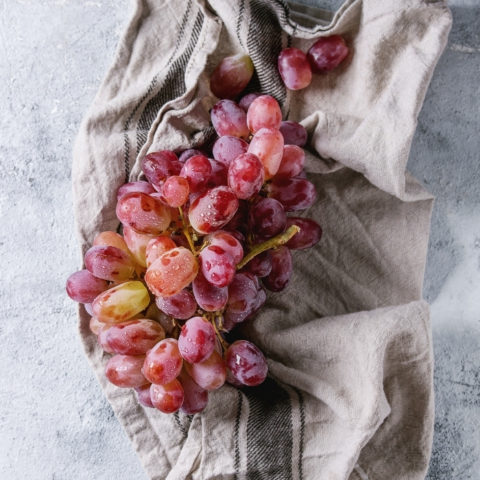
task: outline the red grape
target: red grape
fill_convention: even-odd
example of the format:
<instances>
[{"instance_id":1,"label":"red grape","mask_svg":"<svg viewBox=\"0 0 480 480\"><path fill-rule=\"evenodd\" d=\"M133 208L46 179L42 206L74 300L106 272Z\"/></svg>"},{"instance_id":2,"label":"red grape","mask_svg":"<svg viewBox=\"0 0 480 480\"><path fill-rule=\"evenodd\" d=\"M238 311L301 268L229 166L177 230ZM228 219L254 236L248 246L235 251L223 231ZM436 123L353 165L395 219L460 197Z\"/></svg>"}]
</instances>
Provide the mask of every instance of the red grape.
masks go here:
<instances>
[{"instance_id":1,"label":"red grape","mask_svg":"<svg viewBox=\"0 0 480 480\"><path fill-rule=\"evenodd\" d=\"M244 252L243 253L243 248L240 242L228 232L221 230L219 230L207 236L205 240L211 245L215 245L219 246L232 256L234 263L237 264L242 260Z\"/></svg>"},{"instance_id":2,"label":"red grape","mask_svg":"<svg viewBox=\"0 0 480 480\"><path fill-rule=\"evenodd\" d=\"M182 165L174 152L167 150L155 152L146 155L142 162L142 169L149 182L154 185L157 190L161 188L161 186L166 178L173 175L179 175Z\"/></svg>"},{"instance_id":3,"label":"red grape","mask_svg":"<svg viewBox=\"0 0 480 480\"><path fill-rule=\"evenodd\" d=\"M202 234L207 234L219 229L229 222L234 215L238 207L238 200L234 193L227 186L219 186L206 192L195 200L190 206L188 214L190 223L195 230Z\"/></svg>"},{"instance_id":4,"label":"red grape","mask_svg":"<svg viewBox=\"0 0 480 480\"><path fill-rule=\"evenodd\" d=\"M190 191L189 187L189 183L187 179L180 176L170 176L165 182L162 187L162 194L165 200L168 205L175 208L184 205L188 199Z\"/></svg>"},{"instance_id":5,"label":"red grape","mask_svg":"<svg viewBox=\"0 0 480 480\"><path fill-rule=\"evenodd\" d=\"M249 56L244 54L237 54L222 59L213 72L210 79L210 86L213 93L218 97L224 99L224 98L233 99L244 90L253 75L254 67L252 62Z\"/></svg>"},{"instance_id":6,"label":"red grape","mask_svg":"<svg viewBox=\"0 0 480 480\"><path fill-rule=\"evenodd\" d=\"M202 155L198 155L190 158L183 165L180 175L188 180L189 187L191 192L197 192L206 186L207 182L211 176L212 172L212 168L208 158Z\"/></svg>"},{"instance_id":7,"label":"red grape","mask_svg":"<svg viewBox=\"0 0 480 480\"><path fill-rule=\"evenodd\" d=\"M285 145L296 145L303 148L307 142L308 134L305 128L300 124L296 122L290 121L282 121L280 127L280 131L284 137L284 141Z\"/></svg>"},{"instance_id":8,"label":"red grape","mask_svg":"<svg viewBox=\"0 0 480 480\"><path fill-rule=\"evenodd\" d=\"M178 342L179 351L184 359L190 363L195 363L202 362L208 358L213 352L215 345L215 332L213 327L207 320L202 317L197 316L189 319L182 327Z\"/></svg>"},{"instance_id":9,"label":"red grape","mask_svg":"<svg viewBox=\"0 0 480 480\"><path fill-rule=\"evenodd\" d=\"M85 266L95 277L110 281L117 282L128 280L133 276L135 270L135 266L129 254L119 248L111 246L92 246L86 253L84 258Z\"/></svg>"},{"instance_id":10,"label":"red grape","mask_svg":"<svg viewBox=\"0 0 480 480\"><path fill-rule=\"evenodd\" d=\"M226 368L223 359L219 353L214 350L210 357L206 360L202 362L193 364L186 363L185 367L187 372L197 385L206 390L211 391L220 388L225 383L226 375Z\"/></svg>"},{"instance_id":11,"label":"red grape","mask_svg":"<svg viewBox=\"0 0 480 480\"><path fill-rule=\"evenodd\" d=\"M235 277L229 287L229 299L227 305L227 309L226 313L231 314L235 314L232 318L235 323L238 323L242 321L251 314L255 305L258 291L255 281L247 274L243 273L235 274Z\"/></svg>"},{"instance_id":12,"label":"red grape","mask_svg":"<svg viewBox=\"0 0 480 480\"><path fill-rule=\"evenodd\" d=\"M213 147L213 155L216 161L220 162L228 167L233 160L240 155L247 152L248 148L248 143L244 140L240 138L228 135L226 135L219 138L215 143Z\"/></svg>"},{"instance_id":13,"label":"red grape","mask_svg":"<svg viewBox=\"0 0 480 480\"><path fill-rule=\"evenodd\" d=\"M149 240L146 246L145 253L146 262L146 266L149 266L156 260L164 253L175 248L177 246L173 240L169 236L165 235L160 236L156 237Z\"/></svg>"},{"instance_id":14,"label":"red grape","mask_svg":"<svg viewBox=\"0 0 480 480\"><path fill-rule=\"evenodd\" d=\"M244 385L251 386L256 386L262 383L266 378L268 371L268 366L265 358L262 352L252 343L245 340L238 340L229 347L226 353L226 364L233 377L238 381Z\"/></svg>"},{"instance_id":15,"label":"red grape","mask_svg":"<svg viewBox=\"0 0 480 480\"><path fill-rule=\"evenodd\" d=\"M296 217L289 217L287 220L287 228L291 225L296 225L300 227L300 231L293 236L286 244L287 247L291 249L304 249L309 248L316 244L321 239L322 233L321 227L312 219Z\"/></svg>"},{"instance_id":16,"label":"red grape","mask_svg":"<svg viewBox=\"0 0 480 480\"><path fill-rule=\"evenodd\" d=\"M283 155L284 141L283 137L279 130L267 128L261 128L253 137L249 146L248 153L251 153L257 156L261 161L265 170L265 180L268 180L276 174L280 165Z\"/></svg>"},{"instance_id":17,"label":"red grape","mask_svg":"<svg viewBox=\"0 0 480 480\"><path fill-rule=\"evenodd\" d=\"M254 232L259 236L263 238L270 238L282 232L285 228L287 218L282 204L277 200L273 198L264 198L251 206L249 214L249 225L250 231Z\"/></svg>"},{"instance_id":18,"label":"red grape","mask_svg":"<svg viewBox=\"0 0 480 480\"><path fill-rule=\"evenodd\" d=\"M265 128L274 129L279 129L282 119L282 115L280 107L276 99L268 95L261 95L251 103L247 113L247 122L249 130L254 134L260 130Z\"/></svg>"},{"instance_id":19,"label":"red grape","mask_svg":"<svg viewBox=\"0 0 480 480\"><path fill-rule=\"evenodd\" d=\"M132 388L141 386L148 383L141 371L145 356L117 355L112 356L106 364L105 374L108 380L115 385L122 388Z\"/></svg>"},{"instance_id":20,"label":"red grape","mask_svg":"<svg viewBox=\"0 0 480 480\"><path fill-rule=\"evenodd\" d=\"M128 193L137 192L141 192L147 194L155 193L156 191L152 184L148 182L142 181L137 181L135 182L126 183L119 188L117 192L117 201L122 197Z\"/></svg>"},{"instance_id":21,"label":"red grape","mask_svg":"<svg viewBox=\"0 0 480 480\"><path fill-rule=\"evenodd\" d=\"M152 349L147 352L142 368L142 372L146 379L153 383L161 385L166 384L174 380L179 374L181 370L183 362L178 346L177 340L172 338L166 338L157 343Z\"/></svg>"},{"instance_id":22,"label":"red grape","mask_svg":"<svg viewBox=\"0 0 480 480\"><path fill-rule=\"evenodd\" d=\"M138 402L145 407L154 408L154 406L152 402L150 394L150 389L151 385L149 382L148 384L138 387L135 388L137 395Z\"/></svg>"},{"instance_id":23,"label":"red grape","mask_svg":"<svg viewBox=\"0 0 480 480\"><path fill-rule=\"evenodd\" d=\"M284 178L280 177L274 179L268 186L269 196L278 200L287 212L292 211L305 209L311 206L315 201L317 197L315 186L308 180L301 178Z\"/></svg>"},{"instance_id":24,"label":"red grape","mask_svg":"<svg viewBox=\"0 0 480 480\"><path fill-rule=\"evenodd\" d=\"M248 199L256 194L261 190L264 180L264 170L262 162L256 156L251 153L244 153L235 158L230 164L228 172L228 185L239 199Z\"/></svg>"},{"instance_id":25,"label":"red grape","mask_svg":"<svg viewBox=\"0 0 480 480\"><path fill-rule=\"evenodd\" d=\"M270 272L272 268L272 262L270 252L268 250L261 253L248 262L243 271L251 273L256 276L261 278L267 276Z\"/></svg>"},{"instance_id":26,"label":"red grape","mask_svg":"<svg viewBox=\"0 0 480 480\"><path fill-rule=\"evenodd\" d=\"M184 414L191 415L201 412L206 406L208 402L208 392L197 385L184 369L183 369L179 377L179 380L184 390L184 400L180 409Z\"/></svg>"},{"instance_id":27,"label":"red grape","mask_svg":"<svg viewBox=\"0 0 480 480\"><path fill-rule=\"evenodd\" d=\"M292 259L290 251L287 246L281 246L271 251L272 261L272 269L269 275L263 279L264 285L271 291L277 292L283 290L287 285L290 279L292 272Z\"/></svg>"},{"instance_id":28,"label":"red grape","mask_svg":"<svg viewBox=\"0 0 480 480\"><path fill-rule=\"evenodd\" d=\"M201 251L199 256L201 264L201 271L207 281L218 287L225 287L231 282L235 274L235 267L236 265L231 255L223 248L217 245L209 245Z\"/></svg>"},{"instance_id":29,"label":"red grape","mask_svg":"<svg viewBox=\"0 0 480 480\"><path fill-rule=\"evenodd\" d=\"M245 111L239 107L236 103L230 100L221 100L211 109L211 121L216 131L219 136L230 135L243 138L247 138L249 135L249 130L247 126L247 117Z\"/></svg>"},{"instance_id":30,"label":"red grape","mask_svg":"<svg viewBox=\"0 0 480 480\"><path fill-rule=\"evenodd\" d=\"M215 188L215 187L227 185L227 167L220 162L212 159L209 159L210 164L212 169L212 173L207 183L207 188Z\"/></svg>"},{"instance_id":31,"label":"red grape","mask_svg":"<svg viewBox=\"0 0 480 480\"><path fill-rule=\"evenodd\" d=\"M182 385L177 379L174 379L170 382L162 385L152 384L150 388L150 396L153 406L164 413L173 413L179 410L183 403L184 399L184 393Z\"/></svg>"},{"instance_id":32,"label":"red grape","mask_svg":"<svg viewBox=\"0 0 480 480\"><path fill-rule=\"evenodd\" d=\"M312 77L312 71L310 65L304 52L296 48L289 48L282 50L278 58L278 70L286 87L291 90L299 90L305 88L311 83Z\"/></svg>"},{"instance_id":33,"label":"red grape","mask_svg":"<svg viewBox=\"0 0 480 480\"><path fill-rule=\"evenodd\" d=\"M202 309L208 312L212 312L222 310L226 305L228 298L228 287L217 287L206 280L201 271L200 270L192 283L193 289L193 293L198 304Z\"/></svg>"},{"instance_id":34,"label":"red grape","mask_svg":"<svg viewBox=\"0 0 480 480\"><path fill-rule=\"evenodd\" d=\"M309 50L307 56L313 72L318 73L324 73L332 70L335 68L347 57L349 50L343 38L339 34L327 37L323 37L316 41Z\"/></svg>"},{"instance_id":35,"label":"red grape","mask_svg":"<svg viewBox=\"0 0 480 480\"><path fill-rule=\"evenodd\" d=\"M194 296L189 290L184 289L174 295L165 298L161 297L156 297L156 304L161 311L174 318L184 320L192 317L195 313L197 306Z\"/></svg>"},{"instance_id":36,"label":"red grape","mask_svg":"<svg viewBox=\"0 0 480 480\"><path fill-rule=\"evenodd\" d=\"M242 97L239 102L239 106L247 112L252 102L262 94L260 93L249 93Z\"/></svg>"},{"instance_id":37,"label":"red grape","mask_svg":"<svg viewBox=\"0 0 480 480\"><path fill-rule=\"evenodd\" d=\"M95 298L108 288L108 283L104 280L96 277L89 271L85 269L74 273L67 279L66 286L66 291L70 298L77 302L87 304L93 302Z\"/></svg>"},{"instance_id":38,"label":"red grape","mask_svg":"<svg viewBox=\"0 0 480 480\"><path fill-rule=\"evenodd\" d=\"M295 145L285 145L282 160L279 168L276 174L277 177L281 176L286 177L294 177L300 174L304 168L305 158L305 154L304 150L300 147Z\"/></svg>"}]
</instances>

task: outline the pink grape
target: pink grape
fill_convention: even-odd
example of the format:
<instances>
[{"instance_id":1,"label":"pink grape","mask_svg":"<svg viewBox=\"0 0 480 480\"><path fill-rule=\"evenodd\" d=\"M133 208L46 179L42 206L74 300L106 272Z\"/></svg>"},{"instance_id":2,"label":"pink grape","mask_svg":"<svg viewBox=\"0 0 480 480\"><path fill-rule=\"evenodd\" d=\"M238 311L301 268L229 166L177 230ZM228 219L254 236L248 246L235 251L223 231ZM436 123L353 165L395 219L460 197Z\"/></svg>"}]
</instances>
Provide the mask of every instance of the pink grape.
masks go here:
<instances>
[{"instance_id":1,"label":"pink grape","mask_svg":"<svg viewBox=\"0 0 480 480\"><path fill-rule=\"evenodd\" d=\"M110 246L92 246L86 253L84 258L85 266L95 277L114 282L121 282L129 279L134 275L135 268L134 264L129 254L119 248Z\"/></svg>"},{"instance_id":2,"label":"pink grape","mask_svg":"<svg viewBox=\"0 0 480 480\"><path fill-rule=\"evenodd\" d=\"M137 319L129 321L118 323L102 330L99 334L98 340L101 346L108 352L113 353L127 355L142 355L152 348L161 340L165 338L165 332L161 325L153 320L145 319Z\"/></svg>"},{"instance_id":3,"label":"pink grape","mask_svg":"<svg viewBox=\"0 0 480 480\"><path fill-rule=\"evenodd\" d=\"M190 284L195 277L198 271L198 264L196 259L190 251L182 247L177 247L168 251L163 254L149 266L145 275L145 280L151 292L156 296L167 297L174 295Z\"/></svg>"},{"instance_id":4,"label":"pink grape","mask_svg":"<svg viewBox=\"0 0 480 480\"><path fill-rule=\"evenodd\" d=\"M238 314L232 317L236 323L243 321L252 312L255 305L258 290L254 280L247 274L243 273L235 274L235 277L229 287L229 299L227 305L227 312L230 314Z\"/></svg>"},{"instance_id":5,"label":"pink grape","mask_svg":"<svg viewBox=\"0 0 480 480\"><path fill-rule=\"evenodd\" d=\"M140 386L135 388L137 395L138 402L145 407L154 408L154 406L152 402L150 394L150 389L151 385L149 382L148 384Z\"/></svg>"},{"instance_id":6,"label":"pink grape","mask_svg":"<svg viewBox=\"0 0 480 480\"><path fill-rule=\"evenodd\" d=\"M268 366L265 357L255 344L245 340L238 340L231 345L227 350L226 355L226 364L233 377L242 384L250 387L260 385L266 378L268 371Z\"/></svg>"},{"instance_id":7,"label":"pink grape","mask_svg":"<svg viewBox=\"0 0 480 480\"><path fill-rule=\"evenodd\" d=\"M170 382L162 385L152 384L150 388L150 396L153 406L164 413L173 413L179 410L183 403L184 399L184 392L181 384L176 378Z\"/></svg>"},{"instance_id":8,"label":"pink grape","mask_svg":"<svg viewBox=\"0 0 480 480\"><path fill-rule=\"evenodd\" d=\"M192 364L186 363L185 367L187 372L197 385L206 390L209 391L215 390L219 388L225 383L226 377L226 368L222 357L218 352L214 350L210 357L206 360L202 362Z\"/></svg>"},{"instance_id":9,"label":"pink grape","mask_svg":"<svg viewBox=\"0 0 480 480\"><path fill-rule=\"evenodd\" d=\"M167 150L162 151L154 152L146 155L142 162L142 169L149 182L154 185L158 191L167 177L179 174L183 165L179 162L178 158L174 152Z\"/></svg>"},{"instance_id":10,"label":"pink grape","mask_svg":"<svg viewBox=\"0 0 480 480\"><path fill-rule=\"evenodd\" d=\"M93 333L98 336L102 330L104 328L108 328L107 326L108 324L103 323L99 321L96 317L92 316L89 322L89 327L92 333Z\"/></svg>"},{"instance_id":11,"label":"pink grape","mask_svg":"<svg viewBox=\"0 0 480 480\"><path fill-rule=\"evenodd\" d=\"M208 402L208 392L197 385L184 369L178 377L184 391L184 400L180 409L184 414L191 415L201 412L206 406Z\"/></svg>"},{"instance_id":12,"label":"pink grape","mask_svg":"<svg viewBox=\"0 0 480 480\"><path fill-rule=\"evenodd\" d=\"M252 102L262 94L260 93L249 93L242 97L239 102L239 106L247 112Z\"/></svg>"},{"instance_id":13,"label":"pink grape","mask_svg":"<svg viewBox=\"0 0 480 480\"><path fill-rule=\"evenodd\" d=\"M190 192L189 183L187 179L180 176L170 176L165 182L162 187L162 193L165 200L168 205L175 208L179 207L183 205L187 202L188 198Z\"/></svg>"},{"instance_id":14,"label":"pink grape","mask_svg":"<svg viewBox=\"0 0 480 480\"><path fill-rule=\"evenodd\" d=\"M282 50L278 58L278 70L286 87L291 90L299 90L305 88L311 83L312 77L312 71L310 65L304 52L296 48L289 48Z\"/></svg>"},{"instance_id":15,"label":"pink grape","mask_svg":"<svg viewBox=\"0 0 480 480\"><path fill-rule=\"evenodd\" d=\"M217 245L209 245L201 251L199 256L201 264L201 270L203 275L207 281L218 287L225 287L231 282L235 274L235 263L231 255L223 248Z\"/></svg>"},{"instance_id":16,"label":"pink grape","mask_svg":"<svg viewBox=\"0 0 480 480\"><path fill-rule=\"evenodd\" d=\"M137 264L144 268L147 267L146 254L146 249L149 242L156 237L153 235L144 234L136 232L134 229L124 225L123 230L124 238L129 250Z\"/></svg>"},{"instance_id":17,"label":"pink grape","mask_svg":"<svg viewBox=\"0 0 480 480\"><path fill-rule=\"evenodd\" d=\"M272 261L272 269L269 275L263 279L264 285L271 291L277 292L283 290L287 285L290 279L292 272L292 259L290 251L287 246L281 246L271 251Z\"/></svg>"},{"instance_id":18,"label":"pink grape","mask_svg":"<svg viewBox=\"0 0 480 480\"><path fill-rule=\"evenodd\" d=\"M264 170L262 162L258 158L257 156L251 153L244 153L235 158L230 164L228 172L228 184L231 189L239 199L248 199L257 194L261 190L264 180Z\"/></svg>"},{"instance_id":19,"label":"pink grape","mask_svg":"<svg viewBox=\"0 0 480 480\"><path fill-rule=\"evenodd\" d=\"M252 61L248 55L242 54L236 54L236 55L225 57L217 66L213 72L210 79L210 87L213 93L218 97L224 99L233 99L244 90L253 75L254 67Z\"/></svg>"},{"instance_id":20,"label":"pink grape","mask_svg":"<svg viewBox=\"0 0 480 480\"><path fill-rule=\"evenodd\" d=\"M323 37L316 41L308 51L307 56L313 72L318 73L325 73L334 69L347 57L349 50L343 38L339 34L327 37Z\"/></svg>"},{"instance_id":21,"label":"pink grape","mask_svg":"<svg viewBox=\"0 0 480 480\"><path fill-rule=\"evenodd\" d=\"M294 177L300 174L304 168L305 158L305 153L303 149L295 145L285 145L282 159L278 170L275 177Z\"/></svg>"},{"instance_id":22,"label":"pink grape","mask_svg":"<svg viewBox=\"0 0 480 480\"><path fill-rule=\"evenodd\" d=\"M238 200L234 193L227 186L219 186L206 192L195 200L190 206L188 214L190 223L195 230L202 234L207 234L219 229L228 223L234 215L238 207Z\"/></svg>"},{"instance_id":23,"label":"pink grape","mask_svg":"<svg viewBox=\"0 0 480 480\"><path fill-rule=\"evenodd\" d=\"M149 266L156 260L164 253L177 247L177 246L172 238L166 235L160 235L149 240L146 246L145 251L146 266Z\"/></svg>"},{"instance_id":24,"label":"pink grape","mask_svg":"<svg viewBox=\"0 0 480 480\"><path fill-rule=\"evenodd\" d=\"M147 194L155 193L156 191L152 184L148 182L142 181L137 181L135 182L126 183L120 187L117 191L117 201L125 195L129 193L136 192L141 192Z\"/></svg>"},{"instance_id":25,"label":"pink grape","mask_svg":"<svg viewBox=\"0 0 480 480\"><path fill-rule=\"evenodd\" d=\"M314 203L317 197L315 186L308 180L301 178L280 178L274 178L268 187L269 196L279 201L287 212L306 209Z\"/></svg>"},{"instance_id":26,"label":"pink grape","mask_svg":"<svg viewBox=\"0 0 480 480\"><path fill-rule=\"evenodd\" d=\"M244 268L246 272L252 273L254 275L261 278L267 276L271 272L272 266L272 262L270 252L268 250L256 256L251 260L247 264Z\"/></svg>"},{"instance_id":27,"label":"pink grape","mask_svg":"<svg viewBox=\"0 0 480 480\"><path fill-rule=\"evenodd\" d=\"M270 238L282 232L285 228L287 219L284 208L280 202L273 198L264 198L251 206L249 214L249 225L250 231L254 232L259 236L263 238Z\"/></svg>"},{"instance_id":28,"label":"pink grape","mask_svg":"<svg viewBox=\"0 0 480 480\"><path fill-rule=\"evenodd\" d=\"M96 277L89 271L85 269L74 273L67 278L66 287L67 294L75 301L81 303L88 304L94 301L94 299L108 288L108 283L104 280Z\"/></svg>"},{"instance_id":29,"label":"pink grape","mask_svg":"<svg viewBox=\"0 0 480 480\"><path fill-rule=\"evenodd\" d=\"M272 129L279 129L282 121L282 115L280 107L276 99L268 95L262 95L253 100L248 109L247 116L247 124L250 131L254 134L260 130L265 128Z\"/></svg>"},{"instance_id":30,"label":"pink grape","mask_svg":"<svg viewBox=\"0 0 480 480\"><path fill-rule=\"evenodd\" d=\"M249 146L248 153L251 153L257 156L261 161L265 170L265 180L268 180L276 174L279 168L283 156L284 140L282 135L279 130L268 128L262 128L256 132Z\"/></svg>"},{"instance_id":31,"label":"pink grape","mask_svg":"<svg viewBox=\"0 0 480 480\"><path fill-rule=\"evenodd\" d=\"M93 316L93 312L92 303L85 303L84 306L85 311L91 316Z\"/></svg>"},{"instance_id":32,"label":"pink grape","mask_svg":"<svg viewBox=\"0 0 480 480\"><path fill-rule=\"evenodd\" d=\"M208 159L212 168L212 173L207 183L207 188L214 188L219 186L223 186L227 185L227 167L220 162L212 159Z\"/></svg>"},{"instance_id":33,"label":"pink grape","mask_svg":"<svg viewBox=\"0 0 480 480\"><path fill-rule=\"evenodd\" d=\"M223 164L228 167L233 160L240 155L247 152L248 148L248 143L244 140L240 138L233 136L227 135L219 138L215 143L213 147L213 155L215 160Z\"/></svg>"},{"instance_id":34,"label":"pink grape","mask_svg":"<svg viewBox=\"0 0 480 480\"><path fill-rule=\"evenodd\" d=\"M119 234L115 232L111 231L105 231L98 234L95 238L93 242L93 246L112 246L124 251L130 255L130 252L127 246L123 237Z\"/></svg>"},{"instance_id":35,"label":"pink grape","mask_svg":"<svg viewBox=\"0 0 480 480\"><path fill-rule=\"evenodd\" d=\"M152 383L162 385L167 384L175 379L179 374L181 370L183 362L178 346L178 340L171 338L166 338L157 343L152 349L147 352L142 368L142 372L146 379Z\"/></svg>"},{"instance_id":36,"label":"pink grape","mask_svg":"<svg viewBox=\"0 0 480 480\"><path fill-rule=\"evenodd\" d=\"M237 264L242 260L244 252L243 253L243 248L240 242L228 232L221 230L219 230L208 235L205 240L211 245L215 245L219 246L232 256L234 263Z\"/></svg>"},{"instance_id":37,"label":"pink grape","mask_svg":"<svg viewBox=\"0 0 480 480\"><path fill-rule=\"evenodd\" d=\"M294 217L289 217L287 220L287 228L291 225L296 225L300 227L300 231L291 238L286 244L287 247L291 249L307 249L318 243L322 235L322 229L314 220L306 218Z\"/></svg>"},{"instance_id":38,"label":"pink grape","mask_svg":"<svg viewBox=\"0 0 480 480\"><path fill-rule=\"evenodd\" d=\"M167 229L171 220L171 214L169 208L152 196L139 192L135 192L124 195L117 204L116 211L117 216L122 223L132 228L140 233L158 235Z\"/></svg>"},{"instance_id":39,"label":"pink grape","mask_svg":"<svg viewBox=\"0 0 480 480\"><path fill-rule=\"evenodd\" d=\"M189 290L184 289L179 292L169 297L164 298L162 297L156 297L156 304L161 311L174 318L184 320L193 316L197 309L197 304L193 295Z\"/></svg>"},{"instance_id":40,"label":"pink grape","mask_svg":"<svg viewBox=\"0 0 480 480\"><path fill-rule=\"evenodd\" d=\"M113 287L105 291L96 297L92 305L94 315L100 322L107 323L119 323L130 319L145 309L146 309L150 302L150 297L148 292L144 285L138 281L129 281Z\"/></svg>"},{"instance_id":41,"label":"pink grape","mask_svg":"<svg viewBox=\"0 0 480 480\"><path fill-rule=\"evenodd\" d=\"M206 280L201 271L200 270L192 283L195 300L202 309L208 312L212 312L222 310L227 303L228 297L228 287L217 287Z\"/></svg>"},{"instance_id":42,"label":"pink grape","mask_svg":"<svg viewBox=\"0 0 480 480\"><path fill-rule=\"evenodd\" d=\"M216 131L219 136L230 135L242 138L248 138L249 134L249 130L247 126L247 117L245 112L234 102L230 100L221 100L211 109L211 121Z\"/></svg>"},{"instance_id":43,"label":"pink grape","mask_svg":"<svg viewBox=\"0 0 480 480\"><path fill-rule=\"evenodd\" d=\"M184 359L190 363L195 363L202 362L211 356L215 346L215 331L212 325L207 320L202 317L197 316L189 319L182 327L178 342L179 351Z\"/></svg>"},{"instance_id":44,"label":"pink grape","mask_svg":"<svg viewBox=\"0 0 480 480\"><path fill-rule=\"evenodd\" d=\"M284 141L285 145L296 145L303 148L307 142L308 134L305 128L299 123L291 121L282 121L280 127L280 131L284 137Z\"/></svg>"},{"instance_id":45,"label":"pink grape","mask_svg":"<svg viewBox=\"0 0 480 480\"><path fill-rule=\"evenodd\" d=\"M118 354L110 358L106 365L105 374L107 378L110 382L118 387L125 388L132 388L141 386L148 383L141 371L145 356L118 355Z\"/></svg>"},{"instance_id":46,"label":"pink grape","mask_svg":"<svg viewBox=\"0 0 480 480\"><path fill-rule=\"evenodd\" d=\"M184 151L179 155L178 160L182 163L184 163L190 158L197 155L203 155L205 154L201 151L197 149L188 149Z\"/></svg>"},{"instance_id":47,"label":"pink grape","mask_svg":"<svg viewBox=\"0 0 480 480\"><path fill-rule=\"evenodd\" d=\"M208 158L202 155L198 155L190 158L185 162L180 173L181 176L187 179L191 192L197 192L204 188L212 174L212 168Z\"/></svg>"}]
</instances>

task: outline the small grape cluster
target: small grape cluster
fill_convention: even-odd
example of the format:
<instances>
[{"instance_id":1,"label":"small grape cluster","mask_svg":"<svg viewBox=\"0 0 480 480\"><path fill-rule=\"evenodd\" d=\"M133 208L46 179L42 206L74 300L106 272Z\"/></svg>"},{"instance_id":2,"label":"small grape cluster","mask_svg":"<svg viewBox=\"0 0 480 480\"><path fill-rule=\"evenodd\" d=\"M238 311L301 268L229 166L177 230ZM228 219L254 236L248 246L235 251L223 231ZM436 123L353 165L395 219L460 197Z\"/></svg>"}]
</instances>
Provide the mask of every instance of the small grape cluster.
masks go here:
<instances>
[{"instance_id":1,"label":"small grape cluster","mask_svg":"<svg viewBox=\"0 0 480 480\"><path fill-rule=\"evenodd\" d=\"M109 381L119 387L136 389L140 404L168 413L180 410L189 415L205 409L209 392L220 388L226 381L236 386L257 386L265 380L268 370L264 354L252 343L241 338L230 344L233 329L256 313L267 299L265 289L276 292L286 288L292 272L291 249L307 249L320 241L321 227L313 220L291 215L312 205L316 198L315 186L305 178L304 167L307 132L301 124L283 120L278 102L269 95L247 94L237 103L230 99L222 99L211 109L211 120L218 136L211 151L191 149L178 153L165 150L147 154L141 163L146 180L127 183L118 189L116 213L123 227L123 235L110 231L100 232L84 257L85 269L71 275L67 282L67 293L73 300L83 303L91 315L90 328L105 352L113 355L107 363L105 373ZM253 72L250 59L243 55L225 58L211 77L212 92L229 85L228 93L243 91Z\"/></svg>"}]
</instances>

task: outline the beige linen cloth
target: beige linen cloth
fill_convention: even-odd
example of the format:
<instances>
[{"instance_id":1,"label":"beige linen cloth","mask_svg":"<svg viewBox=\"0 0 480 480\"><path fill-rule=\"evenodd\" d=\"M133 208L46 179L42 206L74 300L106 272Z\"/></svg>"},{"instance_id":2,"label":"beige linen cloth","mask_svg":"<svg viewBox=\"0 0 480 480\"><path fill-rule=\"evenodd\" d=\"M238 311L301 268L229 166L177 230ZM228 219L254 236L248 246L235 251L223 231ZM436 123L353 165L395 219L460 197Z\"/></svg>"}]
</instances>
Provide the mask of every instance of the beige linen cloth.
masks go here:
<instances>
[{"instance_id":1,"label":"beige linen cloth","mask_svg":"<svg viewBox=\"0 0 480 480\"><path fill-rule=\"evenodd\" d=\"M228 385L212 394L206 411L195 416L167 415L138 405L133 391L109 386L102 372L107 358L88 329L88 315L80 308L80 330L86 353L116 414L130 438L148 475L153 479L192 479L401 480L425 478L430 455L434 414L432 383L432 348L428 306L421 298L432 198L405 170L416 121L435 65L445 45L452 20L444 1L410 0L348 0L335 14L274 0L137 0L135 12L119 45L116 58L82 124L74 152L73 177L77 228L83 252L98 232L119 227L115 214L116 189L124 182L140 177L140 160L149 151L187 148L210 139L209 110L216 100L209 90L208 75L223 56L243 51L252 57L257 72L249 89L275 95L289 119L303 122L309 132L308 172L319 193L319 201L304 214L320 221L325 234L316 248L294 253L294 275L287 291L270 295L263 311L243 330L268 356L271 377L259 388L238 390ZM315 75L311 86L299 92L286 92L275 67L278 51L290 45L306 50L320 35L344 34L352 52L347 61L330 75Z\"/></svg>"}]
</instances>

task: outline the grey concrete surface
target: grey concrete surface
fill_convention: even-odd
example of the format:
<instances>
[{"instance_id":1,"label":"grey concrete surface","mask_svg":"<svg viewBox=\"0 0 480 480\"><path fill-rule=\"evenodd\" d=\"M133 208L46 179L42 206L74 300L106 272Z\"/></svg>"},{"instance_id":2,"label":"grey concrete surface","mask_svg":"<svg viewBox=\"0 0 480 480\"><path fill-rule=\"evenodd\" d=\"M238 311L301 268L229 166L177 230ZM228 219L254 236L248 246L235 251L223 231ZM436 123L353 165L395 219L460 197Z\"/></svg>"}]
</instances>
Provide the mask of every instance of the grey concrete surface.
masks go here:
<instances>
[{"instance_id":1,"label":"grey concrete surface","mask_svg":"<svg viewBox=\"0 0 480 480\"><path fill-rule=\"evenodd\" d=\"M0 392L0 479L57 479L92 480L147 479L134 451L116 419L86 361L77 335L75 309L64 293L65 278L79 266L80 258L73 231L71 184L71 146L80 122L111 60L120 34L130 14L131 4L124 0L5 0L0 3L0 215L0 255L3 273L0 294L0 362L2 374ZM434 447L428 480L480 480L480 256L480 79L480 0L456 0L451 2L454 22L449 44L436 70L421 113L408 167L436 196L425 285L425 297L431 302L435 360L436 417ZM334 8L342 2L334 0L305 0L309 3Z\"/></svg>"}]
</instances>

